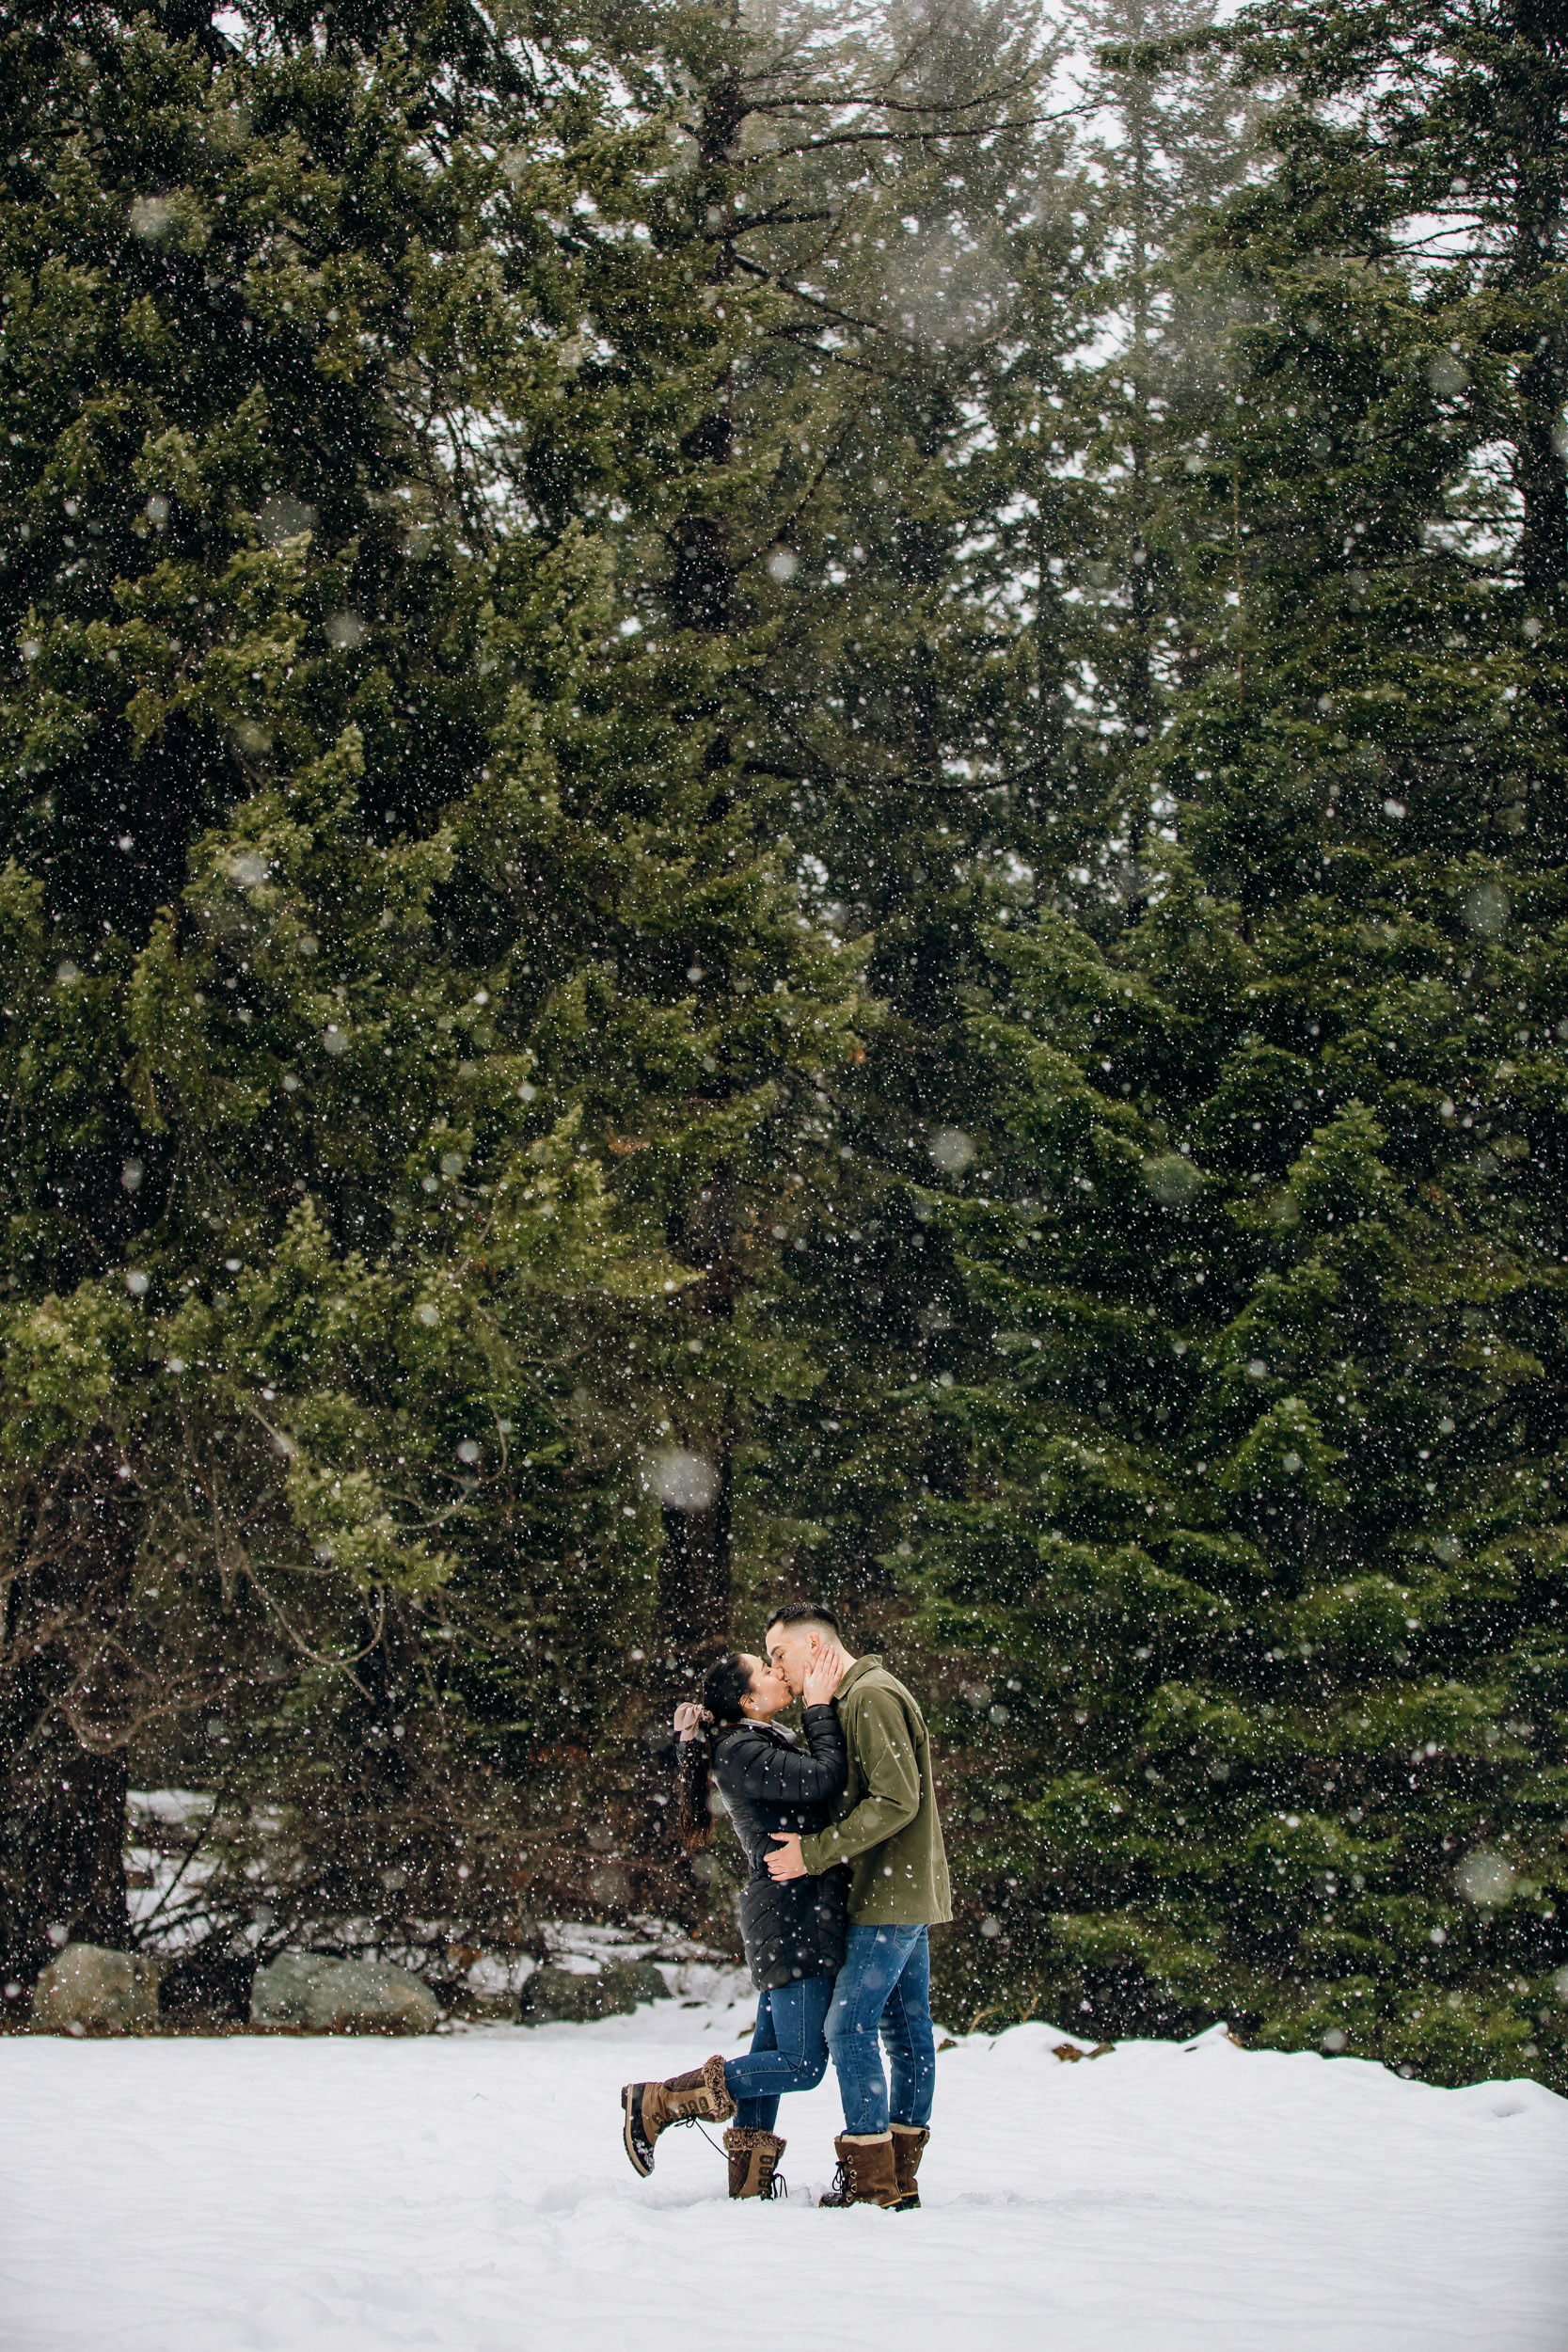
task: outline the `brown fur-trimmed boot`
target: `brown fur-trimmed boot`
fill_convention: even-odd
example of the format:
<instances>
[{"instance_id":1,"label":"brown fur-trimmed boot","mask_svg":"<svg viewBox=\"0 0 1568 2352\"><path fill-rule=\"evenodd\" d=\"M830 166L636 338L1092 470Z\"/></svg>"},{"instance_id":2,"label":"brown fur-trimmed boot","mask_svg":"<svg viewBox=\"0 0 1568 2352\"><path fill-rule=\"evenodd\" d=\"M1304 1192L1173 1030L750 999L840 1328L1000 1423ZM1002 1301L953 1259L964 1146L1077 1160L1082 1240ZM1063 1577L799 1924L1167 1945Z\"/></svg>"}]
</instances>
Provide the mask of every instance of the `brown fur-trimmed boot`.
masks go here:
<instances>
[{"instance_id":1,"label":"brown fur-trimmed boot","mask_svg":"<svg viewBox=\"0 0 1568 2352\"><path fill-rule=\"evenodd\" d=\"M729 2195L732 2200L755 2199L769 2200L785 2195L785 2184L776 2169L787 2142L773 2133L757 2128L731 2127L725 2131L723 2142L728 2161Z\"/></svg>"},{"instance_id":2,"label":"brown fur-trimmed boot","mask_svg":"<svg viewBox=\"0 0 1568 2352\"><path fill-rule=\"evenodd\" d=\"M735 2112L735 2103L725 2086L723 2058L715 2055L700 2068L662 2082L635 2083L623 2088L624 2140L630 2162L644 2178L654 2169L654 2149L660 2132L673 2126L703 2121L724 2122Z\"/></svg>"},{"instance_id":3,"label":"brown fur-trimmed boot","mask_svg":"<svg viewBox=\"0 0 1568 2352\"><path fill-rule=\"evenodd\" d=\"M892 2130L896 2177L900 2199L900 2210L919 2209L920 2201L916 2178L925 2147L930 2137L929 2129L893 2123Z\"/></svg>"},{"instance_id":4,"label":"brown fur-trimmed boot","mask_svg":"<svg viewBox=\"0 0 1568 2352\"><path fill-rule=\"evenodd\" d=\"M865 2201L893 2211L902 2208L892 2132L862 2136L845 2134L834 2138L839 2166L833 2188L818 2201L824 2206L846 2207Z\"/></svg>"}]
</instances>

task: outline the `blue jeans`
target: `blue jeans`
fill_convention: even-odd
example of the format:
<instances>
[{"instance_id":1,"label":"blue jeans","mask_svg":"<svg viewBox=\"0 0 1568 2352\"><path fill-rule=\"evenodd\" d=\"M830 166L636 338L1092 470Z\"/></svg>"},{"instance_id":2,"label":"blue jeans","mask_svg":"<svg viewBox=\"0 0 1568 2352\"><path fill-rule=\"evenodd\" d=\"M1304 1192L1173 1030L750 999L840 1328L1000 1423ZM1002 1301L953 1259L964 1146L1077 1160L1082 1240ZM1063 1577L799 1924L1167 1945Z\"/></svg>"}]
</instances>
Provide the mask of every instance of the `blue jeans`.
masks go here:
<instances>
[{"instance_id":1,"label":"blue jeans","mask_svg":"<svg viewBox=\"0 0 1568 2352\"><path fill-rule=\"evenodd\" d=\"M845 1961L836 1981L825 2030L838 2076L847 2135L886 2134L892 2122L921 2128L928 2123L933 2100L935 2045L929 2009L929 1950L926 1926L850 1926ZM879 2034L891 2062L891 2091L882 2069Z\"/></svg>"},{"instance_id":2,"label":"blue jeans","mask_svg":"<svg viewBox=\"0 0 1568 2352\"><path fill-rule=\"evenodd\" d=\"M738 2127L773 2131L782 2094L815 2088L826 2072L829 2053L823 2028L834 1990L834 1979L820 1976L760 1994L753 2039L748 2055L725 2062L725 2085L737 2104L735 2122Z\"/></svg>"}]
</instances>

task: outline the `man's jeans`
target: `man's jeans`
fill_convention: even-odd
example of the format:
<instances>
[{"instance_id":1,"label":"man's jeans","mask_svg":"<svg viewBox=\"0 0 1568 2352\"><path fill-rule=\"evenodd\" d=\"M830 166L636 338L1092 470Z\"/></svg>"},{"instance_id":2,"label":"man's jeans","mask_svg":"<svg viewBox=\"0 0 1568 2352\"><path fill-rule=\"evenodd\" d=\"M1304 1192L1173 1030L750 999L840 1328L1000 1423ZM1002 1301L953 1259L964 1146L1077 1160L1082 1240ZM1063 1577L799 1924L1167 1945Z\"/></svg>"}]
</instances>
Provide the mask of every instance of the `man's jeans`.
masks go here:
<instances>
[{"instance_id":1,"label":"man's jeans","mask_svg":"<svg viewBox=\"0 0 1568 2352\"><path fill-rule=\"evenodd\" d=\"M725 2084L736 2103L736 2126L773 2131L782 2094L815 2088L826 2072L829 2055L823 2026L834 1991L834 1979L821 1976L759 1994L756 2025L749 2054L725 2063Z\"/></svg>"},{"instance_id":2,"label":"man's jeans","mask_svg":"<svg viewBox=\"0 0 1568 2352\"><path fill-rule=\"evenodd\" d=\"M837 1979L825 2031L838 2076L847 2135L886 2134L891 2122L921 2128L928 2122L933 2100L935 2044L929 2010L929 1951L926 1926L850 1926L844 1964ZM892 2085L884 2078L878 2032L890 2058Z\"/></svg>"}]
</instances>

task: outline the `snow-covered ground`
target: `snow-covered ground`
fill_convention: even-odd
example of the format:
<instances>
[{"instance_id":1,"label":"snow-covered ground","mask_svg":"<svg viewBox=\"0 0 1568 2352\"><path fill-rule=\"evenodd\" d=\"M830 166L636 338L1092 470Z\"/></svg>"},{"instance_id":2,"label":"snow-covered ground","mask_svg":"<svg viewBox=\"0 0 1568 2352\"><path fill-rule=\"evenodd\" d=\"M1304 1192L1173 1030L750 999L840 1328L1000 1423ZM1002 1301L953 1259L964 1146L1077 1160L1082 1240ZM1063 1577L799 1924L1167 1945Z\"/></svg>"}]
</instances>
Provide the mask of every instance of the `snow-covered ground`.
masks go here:
<instances>
[{"instance_id":1,"label":"snow-covered ground","mask_svg":"<svg viewBox=\"0 0 1568 2352\"><path fill-rule=\"evenodd\" d=\"M661 2004L594 2026L481 2029L403 2042L277 2039L0 2042L0 2345L14 2352L380 2352L422 2344L461 2352L670 2352L724 2339L884 2352L1037 2346L1043 2352L1561 2352L1568 2340L1568 2104L1528 2082L1436 2090L1356 2061L1242 2052L1216 2031L1190 2047L1139 2042L1073 2064L1052 2056L1063 2036L1038 2024L962 2042L940 2056L938 2103L919 2215L816 2211L807 2198L831 2177L832 2088L786 2103L788 2203L728 2205L721 2157L690 2130L664 2139L653 2180L636 2179L618 2137L620 2084L740 2045L750 2008Z\"/></svg>"}]
</instances>

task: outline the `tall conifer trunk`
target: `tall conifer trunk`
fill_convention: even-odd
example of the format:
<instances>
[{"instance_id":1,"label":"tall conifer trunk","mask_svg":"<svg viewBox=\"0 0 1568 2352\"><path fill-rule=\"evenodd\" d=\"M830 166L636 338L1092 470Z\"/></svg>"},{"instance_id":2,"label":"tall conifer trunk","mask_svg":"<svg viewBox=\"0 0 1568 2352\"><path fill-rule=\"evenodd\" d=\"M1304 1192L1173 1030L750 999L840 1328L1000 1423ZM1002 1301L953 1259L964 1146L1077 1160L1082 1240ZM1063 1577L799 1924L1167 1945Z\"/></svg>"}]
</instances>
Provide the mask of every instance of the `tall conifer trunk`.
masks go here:
<instances>
[{"instance_id":1,"label":"tall conifer trunk","mask_svg":"<svg viewBox=\"0 0 1568 2352\"><path fill-rule=\"evenodd\" d=\"M678 1654L727 1634L731 1596L732 1487L736 1402L726 1388L714 1392L698 1384L693 1419L680 1432L683 1443L705 1469L680 1499L667 1502L662 1512L662 1544L655 1623L656 1649L666 1671L677 1662ZM687 1295L698 1318L721 1327L732 1321L736 1301L736 1273L733 1255L735 1203L731 1171L721 1169L701 1192L681 1221L675 1248L686 1262L704 1267L704 1278Z\"/></svg>"},{"instance_id":2,"label":"tall conifer trunk","mask_svg":"<svg viewBox=\"0 0 1568 2352\"><path fill-rule=\"evenodd\" d=\"M1561 328L1555 321L1546 325L1521 368L1517 384L1516 481L1522 506L1520 550L1522 582L1528 599L1560 618L1568 607L1568 473L1561 446L1563 411L1568 381ZM1552 155L1554 124L1540 119L1540 108L1523 106L1518 164L1519 210L1514 244L1513 284L1533 302L1540 302L1547 274L1555 275L1556 250L1561 228L1560 156Z\"/></svg>"},{"instance_id":3,"label":"tall conifer trunk","mask_svg":"<svg viewBox=\"0 0 1568 2352\"><path fill-rule=\"evenodd\" d=\"M139 1498L112 1431L100 1423L78 1451L40 1475L25 1500L21 1529L6 1586L0 1663L0 1967L8 1984L29 1986L58 1944L69 1939L124 1948L131 1939L123 1860L127 1774L118 1631L129 1599L137 1538Z\"/></svg>"},{"instance_id":4,"label":"tall conifer trunk","mask_svg":"<svg viewBox=\"0 0 1568 2352\"><path fill-rule=\"evenodd\" d=\"M705 1466L707 1476L692 1482L683 1499L665 1502L655 1617L656 1656L666 1674L673 1669L678 1653L726 1636L730 1617L734 1406L727 1393L715 1400L698 1382L696 1415L681 1433L683 1443ZM695 506L680 516L670 534L674 567L669 589L672 619L681 628L714 636L736 628L735 584L722 516ZM671 1244L685 1263L704 1269L704 1279L686 1295L699 1316L728 1325L735 1311L733 1174L726 1168L675 1218ZM738 72L732 68L706 93L702 110L695 200L709 224L730 214L729 178L734 148L748 109ZM711 405L681 441L682 454L699 467L722 468L728 462L732 438L727 374L715 385ZM717 773L730 762L730 739L721 727L707 746L705 764L715 771L715 818L729 814L729 793ZM734 272L729 244L716 240L708 281L717 291Z\"/></svg>"},{"instance_id":5,"label":"tall conifer trunk","mask_svg":"<svg viewBox=\"0 0 1568 2352\"><path fill-rule=\"evenodd\" d=\"M1126 718L1135 742L1147 740L1155 726L1157 707L1152 647L1158 619L1150 576L1148 360L1149 308L1149 192L1148 114L1151 91L1147 75L1132 80L1128 104L1129 178L1131 215L1131 307L1129 359L1132 405L1130 455L1132 494L1127 595L1131 627L1126 682ZM1131 38L1141 39L1145 31L1142 8L1131 10Z\"/></svg>"}]
</instances>

